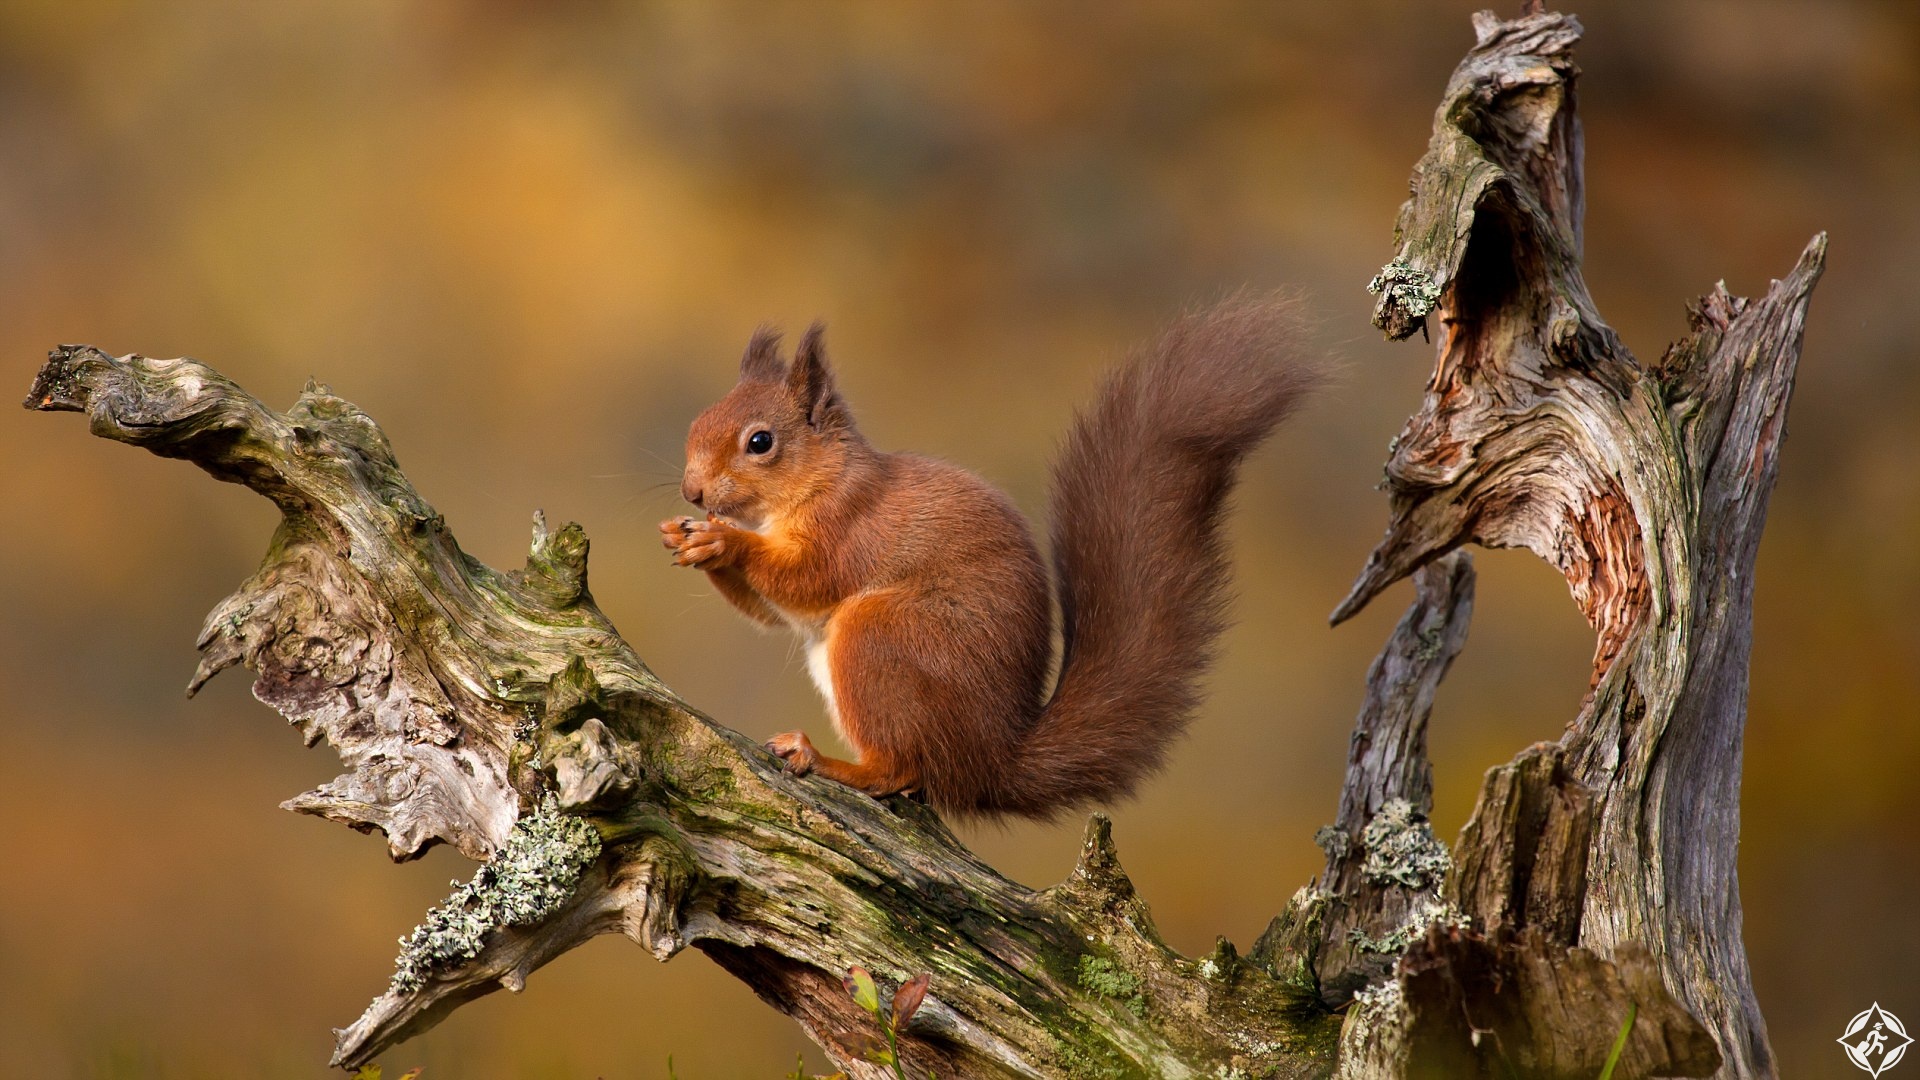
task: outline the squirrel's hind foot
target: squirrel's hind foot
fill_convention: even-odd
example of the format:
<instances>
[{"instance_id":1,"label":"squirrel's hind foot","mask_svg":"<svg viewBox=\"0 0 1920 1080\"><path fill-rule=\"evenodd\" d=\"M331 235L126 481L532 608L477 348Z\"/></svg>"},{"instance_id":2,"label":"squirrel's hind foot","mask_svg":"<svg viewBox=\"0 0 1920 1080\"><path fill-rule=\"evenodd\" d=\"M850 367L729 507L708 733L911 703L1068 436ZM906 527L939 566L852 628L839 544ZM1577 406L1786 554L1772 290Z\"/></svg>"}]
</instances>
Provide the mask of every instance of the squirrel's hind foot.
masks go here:
<instances>
[{"instance_id":1,"label":"squirrel's hind foot","mask_svg":"<svg viewBox=\"0 0 1920 1080\"><path fill-rule=\"evenodd\" d=\"M820 755L804 732L792 731L775 735L764 744L766 749L782 759L788 772L797 776L805 776L811 772L820 759Z\"/></svg>"}]
</instances>

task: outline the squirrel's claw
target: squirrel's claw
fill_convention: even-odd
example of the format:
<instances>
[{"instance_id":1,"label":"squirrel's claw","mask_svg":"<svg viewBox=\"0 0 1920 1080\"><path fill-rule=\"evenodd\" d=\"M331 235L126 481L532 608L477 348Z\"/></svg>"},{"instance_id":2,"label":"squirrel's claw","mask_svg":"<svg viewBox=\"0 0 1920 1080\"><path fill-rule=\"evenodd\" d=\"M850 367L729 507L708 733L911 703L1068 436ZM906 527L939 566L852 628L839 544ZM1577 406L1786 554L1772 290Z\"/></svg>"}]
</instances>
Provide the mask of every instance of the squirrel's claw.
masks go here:
<instances>
[{"instance_id":1,"label":"squirrel's claw","mask_svg":"<svg viewBox=\"0 0 1920 1080\"><path fill-rule=\"evenodd\" d=\"M663 546L675 554L673 560L676 565L702 567L714 570L731 561L726 538L732 527L725 522L711 519L704 520L683 516L666 520L660 524Z\"/></svg>"},{"instance_id":2,"label":"squirrel's claw","mask_svg":"<svg viewBox=\"0 0 1920 1080\"><path fill-rule=\"evenodd\" d=\"M659 524L663 546L668 550L677 552L687 543L689 532L694 523L694 519L686 515L665 520Z\"/></svg>"}]
</instances>

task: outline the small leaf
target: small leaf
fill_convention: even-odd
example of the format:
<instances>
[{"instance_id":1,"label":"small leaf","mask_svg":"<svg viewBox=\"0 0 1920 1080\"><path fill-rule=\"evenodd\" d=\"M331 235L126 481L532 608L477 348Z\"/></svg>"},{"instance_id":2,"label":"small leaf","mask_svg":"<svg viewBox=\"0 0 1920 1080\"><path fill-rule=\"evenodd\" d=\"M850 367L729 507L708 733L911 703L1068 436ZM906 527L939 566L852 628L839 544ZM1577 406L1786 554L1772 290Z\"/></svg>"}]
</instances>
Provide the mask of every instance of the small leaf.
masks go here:
<instances>
[{"instance_id":1,"label":"small leaf","mask_svg":"<svg viewBox=\"0 0 1920 1080\"><path fill-rule=\"evenodd\" d=\"M420 1066L416 1066L411 1069L399 1077L398 1080L418 1080L424 1071L424 1067Z\"/></svg>"},{"instance_id":2,"label":"small leaf","mask_svg":"<svg viewBox=\"0 0 1920 1080\"><path fill-rule=\"evenodd\" d=\"M843 983L857 1005L866 1011L877 1016L880 1010L878 990L871 974L864 967L855 966Z\"/></svg>"},{"instance_id":3,"label":"small leaf","mask_svg":"<svg viewBox=\"0 0 1920 1080\"><path fill-rule=\"evenodd\" d=\"M895 1031L903 1031L911 1018L918 1010L924 1001L930 982L930 974L921 974L901 985L894 996L892 1004L892 1026Z\"/></svg>"},{"instance_id":4,"label":"small leaf","mask_svg":"<svg viewBox=\"0 0 1920 1080\"><path fill-rule=\"evenodd\" d=\"M354 1075L353 1080L381 1080L382 1074L382 1067L376 1063L361 1067Z\"/></svg>"}]
</instances>

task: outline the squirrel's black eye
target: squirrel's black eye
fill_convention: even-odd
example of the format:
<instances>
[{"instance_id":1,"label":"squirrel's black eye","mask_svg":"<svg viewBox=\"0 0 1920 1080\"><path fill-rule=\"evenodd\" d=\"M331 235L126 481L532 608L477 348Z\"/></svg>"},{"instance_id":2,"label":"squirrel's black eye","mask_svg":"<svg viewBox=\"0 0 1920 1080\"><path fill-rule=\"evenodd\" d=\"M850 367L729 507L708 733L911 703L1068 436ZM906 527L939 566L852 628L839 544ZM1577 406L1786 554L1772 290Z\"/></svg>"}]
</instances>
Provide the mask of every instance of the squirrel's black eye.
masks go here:
<instances>
[{"instance_id":1,"label":"squirrel's black eye","mask_svg":"<svg viewBox=\"0 0 1920 1080\"><path fill-rule=\"evenodd\" d=\"M753 433L747 440L746 447L749 453L757 455L768 453L772 448L774 441L771 431L761 430Z\"/></svg>"}]
</instances>

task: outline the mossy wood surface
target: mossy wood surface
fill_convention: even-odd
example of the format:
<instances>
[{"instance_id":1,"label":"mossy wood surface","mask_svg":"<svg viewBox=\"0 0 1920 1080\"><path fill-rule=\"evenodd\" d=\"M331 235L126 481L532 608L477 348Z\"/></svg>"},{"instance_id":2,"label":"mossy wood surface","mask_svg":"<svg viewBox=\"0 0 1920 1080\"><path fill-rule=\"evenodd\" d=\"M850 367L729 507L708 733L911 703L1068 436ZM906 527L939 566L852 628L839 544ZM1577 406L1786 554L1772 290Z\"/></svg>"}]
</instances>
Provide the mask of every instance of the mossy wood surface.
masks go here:
<instances>
[{"instance_id":1,"label":"mossy wood surface","mask_svg":"<svg viewBox=\"0 0 1920 1080\"><path fill-rule=\"evenodd\" d=\"M878 1031L840 983L857 964L890 986L929 973L929 996L900 1036L903 1060L916 1076L1595 1076L1630 1013L1635 1016L1617 1075L1770 1076L1775 1072L1741 947L1735 852L1754 554L1772 484L1807 301L1825 252L1817 237L1788 278L1751 303L1716 289L1692 307L1693 331L1653 366L1636 362L1596 313L1580 275L1581 172L1571 17L1537 12L1512 21L1476 16L1478 43L1452 78L1398 227L1399 248L1376 281L1379 326L1401 339L1437 320L1438 365L1387 465L1392 523L1335 619L1345 618L1399 577L1414 575L1417 596L1368 676L1337 819L1319 835L1328 868L1293 898L1244 959L1224 938L1208 957L1181 957L1162 944L1097 815L1070 879L1042 892L1011 883L974 858L926 807L786 774L775 757L682 701L656 679L593 603L584 532L535 520L527 564L503 573L472 560L401 472L381 430L355 406L312 384L287 413L272 411L203 363L57 348L33 385L28 408L86 413L94 433L192 463L270 498L284 514L260 569L208 617L193 687L236 663L256 671L255 694L343 758L342 776L284 805L381 836L396 860L445 842L483 864L407 938L385 991L338 1036L335 1064L355 1066L599 933L622 933L662 960L695 946L805 1028L852 1077L889 1075L865 1057ZM1425 730L1437 685L1466 638L1474 581L1464 544L1528 547L1562 571L1598 636L1591 692L1561 743L1536 745L1490 775L1471 820L1451 852L1432 834Z\"/></svg>"}]
</instances>

